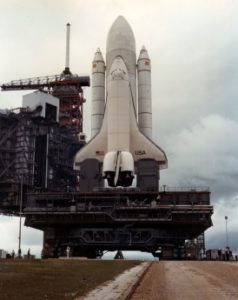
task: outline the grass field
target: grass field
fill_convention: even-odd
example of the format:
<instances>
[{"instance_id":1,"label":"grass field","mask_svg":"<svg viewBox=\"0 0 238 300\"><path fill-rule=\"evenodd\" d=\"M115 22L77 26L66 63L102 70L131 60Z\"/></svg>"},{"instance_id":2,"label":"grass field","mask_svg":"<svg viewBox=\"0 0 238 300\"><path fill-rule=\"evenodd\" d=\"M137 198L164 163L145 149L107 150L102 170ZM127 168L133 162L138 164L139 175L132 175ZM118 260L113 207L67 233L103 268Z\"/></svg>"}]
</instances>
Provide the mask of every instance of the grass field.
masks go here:
<instances>
[{"instance_id":1,"label":"grass field","mask_svg":"<svg viewBox=\"0 0 238 300\"><path fill-rule=\"evenodd\" d=\"M139 261L113 260L115 261L99 260L0 260L0 299L3 300L34 300L51 299L49 300L73 299L84 294L98 285L113 278L117 275L125 270L134 266L140 263Z\"/></svg>"}]
</instances>

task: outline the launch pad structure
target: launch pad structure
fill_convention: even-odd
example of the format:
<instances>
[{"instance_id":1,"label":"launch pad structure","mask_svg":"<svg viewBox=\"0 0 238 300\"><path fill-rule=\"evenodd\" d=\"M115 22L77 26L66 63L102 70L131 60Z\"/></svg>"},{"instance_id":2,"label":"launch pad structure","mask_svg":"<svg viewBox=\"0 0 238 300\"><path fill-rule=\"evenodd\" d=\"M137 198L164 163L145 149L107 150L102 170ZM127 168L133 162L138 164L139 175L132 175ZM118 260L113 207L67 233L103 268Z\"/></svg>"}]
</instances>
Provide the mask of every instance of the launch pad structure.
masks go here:
<instances>
[{"instance_id":1,"label":"launch pad structure","mask_svg":"<svg viewBox=\"0 0 238 300\"><path fill-rule=\"evenodd\" d=\"M102 255L105 250L137 250L149 252L156 256L160 246L163 252L163 258L186 258L185 240L191 240L203 233L205 229L211 225L210 221L211 209L209 205L209 192L204 190L200 191L182 191L144 192L107 189L89 193L53 193L29 194L27 205L24 211L26 218L26 226L33 227L44 231L44 257L58 257L64 255L65 247L70 246L72 256L86 256L92 258ZM203 245L200 243L198 251L202 250Z\"/></svg>"},{"instance_id":2,"label":"launch pad structure","mask_svg":"<svg viewBox=\"0 0 238 300\"><path fill-rule=\"evenodd\" d=\"M95 156L85 157L90 151L78 151L88 147L83 132L83 106L84 100L82 87L90 85L89 77L73 75L69 69L69 58L66 54L66 67L61 75L41 77L17 81L2 85L2 91L36 89L40 90L23 97L23 105L20 109L0 111L0 214L26 217L24 225L44 231L42 257L46 258L66 256L66 249L70 249L70 256L85 256L91 258L101 257L106 250L138 250L148 252L166 259L175 259L197 258L204 250L204 231L212 225L211 218L214 209L210 204L210 192L208 188L179 188L159 187L160 164L166 164L166 157L161 149L151 141L151 114L149 109L150 93L140 94L138 99L146 105L139 106L140 118L138 136L160 155L150 157L145 150L136 150L134 155L139 155L131 169L119 168L112 169L111 159L115 153L109 149L107 153L100 148L92 146ZM110 111L113 107L108 98L104 116L102 110L104 103L105 86L101 83L105 80L105 66L100 52L97 51L93 65L93 82L92 141L97 141L98 136L107 134L113 136L114 132L105 130L105 122L110 122ZM119 73L123 70L126 81L131 80L131 74L127 75L127 66L121 58L116 57L111 69L113 76L108 78L109 86L117 86L120 80L124 80ZM146 69L140 67L140 71L149 72L149 57L144 47L140 56L140 64L145 63ZM127 162L133 155L124 151L117 151L117 161ZM137 180L135 188L127 184L133 177L136 171ZM128 26L120 16L119 32ZM148 90L151 82L147 79L139 88ZM133 129L134 137L137 133L137 124L126 126ZM108 180L109 186L105 188L104 181ZM99 157L109 158L109 163ZM69 35L69 24L67 24L67 32ZM115 51L111 49L111 54L115 55ZM75 161L79 164L74 169ZM100 79L95 81L95 76Z\"/></svg>"}]
</instances>

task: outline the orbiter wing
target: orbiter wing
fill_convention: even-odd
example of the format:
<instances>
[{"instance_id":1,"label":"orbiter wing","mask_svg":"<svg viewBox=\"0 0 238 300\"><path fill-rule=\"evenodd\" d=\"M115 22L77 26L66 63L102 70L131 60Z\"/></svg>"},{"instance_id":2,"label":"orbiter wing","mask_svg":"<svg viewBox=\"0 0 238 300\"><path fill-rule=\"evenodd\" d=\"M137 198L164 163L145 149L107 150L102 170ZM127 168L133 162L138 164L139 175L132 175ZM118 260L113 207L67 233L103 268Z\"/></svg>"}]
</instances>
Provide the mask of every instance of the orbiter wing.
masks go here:
<instances>
[{"instance_id":1,"label":"orbiter wing","mask_svg":"<svg viewBox=\"0 0 238 300\"><path fill-rule=\"evenodd\" d=\"M107 148L107 137L106 132L105 130L101 130L98 134L85 145L76 155L74 161L74 169L79 171L80 167L80 163L87 159L96 159L101 162L103 162L104 155L105 155L107 151L106 146Z\"/></svg>"}]
</instances>

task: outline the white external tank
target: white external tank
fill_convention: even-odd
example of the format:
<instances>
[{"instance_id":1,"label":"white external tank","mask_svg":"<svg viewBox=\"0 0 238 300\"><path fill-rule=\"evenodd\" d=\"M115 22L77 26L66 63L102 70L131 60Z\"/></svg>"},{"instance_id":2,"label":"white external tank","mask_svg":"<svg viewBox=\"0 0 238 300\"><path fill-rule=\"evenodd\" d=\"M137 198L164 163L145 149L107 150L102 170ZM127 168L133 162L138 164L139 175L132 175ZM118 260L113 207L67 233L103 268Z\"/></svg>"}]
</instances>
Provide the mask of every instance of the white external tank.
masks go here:
<instances>
[{"instance_id":1,"label":"white external tank","mask_svg":"<svg viewBox=\"0 0 238 300\"><path fill-rule=\"evenodd\" d=\"M130 87L133 98L134 108L135 112L137 112L137 104L136 81L136 50L135 39L134 34L128 22L123 16L119 16L114 22L109 31L107 39L106 52L106 81L108 85L108 79L110 74L110 70L113 63L114 59L118 56L122 57L126 65L129 77Z\"/></svg>"},{"instance_id":2,"label":"white external tank","mask_svg":"<svg viewBox=\"0 0 238 300\"><path fill-rule=\"evenodd\" d=\"M144 46L143 46L140 52L140 54L137 62L138 82L138 124L141 132L149 138L152 139L152 116L151 93L151 64L150 59L148 55L148 53Z\"/></svg>"},{"instance_id":3,"label":"white external tank","mask_svg":"<svg viewBox=\"0 0 238 300\"><path fill-rule=\"evenodd\" d=\"M95 54L94 59L92 65L92 98L91 119L91 138L93 138L100 130L102 123L104 115L105 103L105 63L101 52L99 48Z\"/></svg>"}]
</instances>

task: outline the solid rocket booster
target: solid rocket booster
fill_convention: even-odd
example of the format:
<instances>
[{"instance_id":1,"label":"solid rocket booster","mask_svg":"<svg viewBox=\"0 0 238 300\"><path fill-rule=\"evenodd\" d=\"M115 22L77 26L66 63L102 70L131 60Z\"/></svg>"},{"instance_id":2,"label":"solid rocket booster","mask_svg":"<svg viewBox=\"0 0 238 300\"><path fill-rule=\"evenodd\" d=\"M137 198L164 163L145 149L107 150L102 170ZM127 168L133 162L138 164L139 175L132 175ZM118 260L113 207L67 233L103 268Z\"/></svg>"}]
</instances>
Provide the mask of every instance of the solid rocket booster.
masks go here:
<instances>
[{"instance_id":1,"label":"solid rocket booster","mask_svg":"<svg viewBox=\"0 0 238 300\"><path fill-rule=\"evenodd\" d=\"M167 160L165 152L150 139L152 131L151 120L151 95L150 62L146 49L142 48L138 61L138 103L137 103L136 80L136 65L135 42L134 35L129 25L125 19L120 15L113 24L109 32L107 40L106 67L106 90L103 94L104 85L103 70L105 67L101 52L97 51L93 64L93 93L92 126L93 124L92 133L93 138L76 154L74 166L76 170L80 170L80 164L88 159L95 160L102 164L102 176L107 179L109 186L130 186L137 171L137 164L140 160L149 161L156 161L159 170L167 167Z\"/></svg>"},{"instance_id":2,"label":"solid rocket booster","mask_svg":"<svg viewBox=\"0 0 238 300\"><path fill-rule=\"evenodd\" d=\"M138 85L138 123L140 131L144 134L149 138L152 139L152 116L151 93L151 66L150 61L147 50L146 50L144 46L143 46L140 52L139 57L137 63Z\"/></svg>"},{"instance_id":3,"label":"solid rocket booster","mask_svg":"<svg viewBox=\"0 0 238 300\"><path fill-rule=\"evenodd\" d=\"M92 98L91 119L91 138L95 136L99 132L102 125L103 118L104 114L105 100L105 63L101 52L99 48L95 54L94 59L92 65Z\"/></svg>"}]
</instances>

